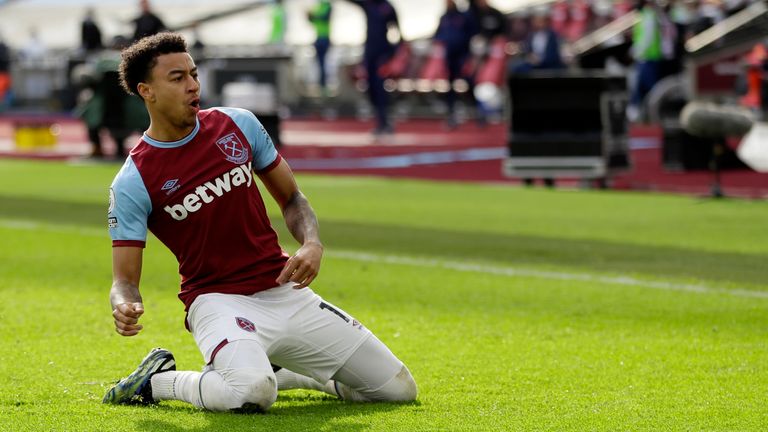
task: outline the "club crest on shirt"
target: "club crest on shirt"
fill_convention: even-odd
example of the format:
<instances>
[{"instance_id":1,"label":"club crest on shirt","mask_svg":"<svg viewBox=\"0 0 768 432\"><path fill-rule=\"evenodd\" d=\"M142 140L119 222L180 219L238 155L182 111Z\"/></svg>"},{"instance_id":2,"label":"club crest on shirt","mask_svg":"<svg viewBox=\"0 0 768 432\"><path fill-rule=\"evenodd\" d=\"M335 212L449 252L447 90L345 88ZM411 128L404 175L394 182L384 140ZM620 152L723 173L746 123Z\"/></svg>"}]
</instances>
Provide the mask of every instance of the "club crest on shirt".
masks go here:
<instances>
[{"instance_id":1,"label":"club crest on shirt","mask_svg":"<svg viewBox=\"0 0 768 432\"><path fill-rule=\"evenodd\" d=\"M236 317L235 319L238 326L242 329L248 332L255 333L256 333L256 328L254 323L249 320L245 318L240 317Z\"/></svg>"},{"instance_id":2,"label":"club crest on shirt","mask_svg":"<svg viewBox=\"0 0 768 432\"><path fill-rule=\"evenodd\" d=\"M242 164L246 162L249 156L246 148L234 132L218 139L216 142L217 147L223 152L227 160L236 164Z\"/></svg>"},{"instance_id":3,"label":"club crest on shirt","mask_svg":"<svg viewBox=\"0 0 768 432\"><path fill-rule=\"evenodd\" d=\"M114 211L115 205L115 194L113 188L109 187L109 202L108 213L110 214Z\"/></svg>"}]
</instances>

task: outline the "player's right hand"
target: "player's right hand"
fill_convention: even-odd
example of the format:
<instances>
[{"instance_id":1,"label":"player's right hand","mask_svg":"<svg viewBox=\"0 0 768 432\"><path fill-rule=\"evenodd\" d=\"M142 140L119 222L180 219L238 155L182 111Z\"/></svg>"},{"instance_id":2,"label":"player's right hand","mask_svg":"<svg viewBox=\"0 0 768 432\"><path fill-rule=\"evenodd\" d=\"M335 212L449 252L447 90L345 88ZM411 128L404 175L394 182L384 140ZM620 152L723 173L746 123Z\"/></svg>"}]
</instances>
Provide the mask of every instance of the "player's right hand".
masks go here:
<instances>
[{"instance_id":1,"label":"player's right hand","mask_svg":"<svg viewBox=\"0 0 768 432\"><path fill-rule=\"evenodd\" d=\"M138 320L144 312L143 304L139 301L134 303L121 303L116 305L112 314L114 318L116 331L123 336L133 336L139 333L143 329L142 325L138 324Z\"/></svg>"}]
</instances>

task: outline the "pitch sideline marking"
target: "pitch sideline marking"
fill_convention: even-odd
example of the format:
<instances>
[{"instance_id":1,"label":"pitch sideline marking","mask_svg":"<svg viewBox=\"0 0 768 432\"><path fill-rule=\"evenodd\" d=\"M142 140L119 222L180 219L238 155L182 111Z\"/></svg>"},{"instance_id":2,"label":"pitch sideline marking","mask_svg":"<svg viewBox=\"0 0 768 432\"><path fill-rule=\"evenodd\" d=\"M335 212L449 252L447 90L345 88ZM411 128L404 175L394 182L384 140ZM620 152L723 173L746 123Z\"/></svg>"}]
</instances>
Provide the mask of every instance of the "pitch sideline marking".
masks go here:
<instances>
[{"instance_id":1,"label":"pitch sideline marking","mask_svg":"<svg viewBox=\"0 0 768 432\"><path fill-rule=\"evenodd\" d=\"M449 270L472 273L481 273L511 277L527 277L552 280L591 282L669 291L687 292L701 294L723 294L745 298L768 299L768 292L750 290L717 288L703 285L677 283L658 281L648 281L626 276L611 276L586 273L576 273L539 270L535 269L471 263L440 259L419 258L410 256L378 254L348 250L329 250L324 255L334 258L363 262L370 262L420 267L441 268ZM11 229L35 231L47 229L47 230L102 237L107 237L107 230L69 225L44 224L33 222L17 220L0 220L0 227Z\"/></svg>"},{"instance_id":2,"label":"pitch sideline marking","mask_svg":"<svg viewBox=\"0 0 768 432\"><path fill-rule=\"evenodd\" d=\"M389 264L397 264L418 267L425 267L440 268L462 272L481 273L512 277L528 277L553 280L594 282L607 284L629 286L669 291L676 291L703 294L725 294L740 297L768 299L768 292L737 289L722 289L702 285L675 283L659 281L648 281L625 276L605 276L587 273L575 273L551 271L512 267L488 265L447 260L410 257L406 256L372 254L366 252L344 251L329 251L325 254L331 257L364 262L381 262Z\"/></svg>"}]
</instances>

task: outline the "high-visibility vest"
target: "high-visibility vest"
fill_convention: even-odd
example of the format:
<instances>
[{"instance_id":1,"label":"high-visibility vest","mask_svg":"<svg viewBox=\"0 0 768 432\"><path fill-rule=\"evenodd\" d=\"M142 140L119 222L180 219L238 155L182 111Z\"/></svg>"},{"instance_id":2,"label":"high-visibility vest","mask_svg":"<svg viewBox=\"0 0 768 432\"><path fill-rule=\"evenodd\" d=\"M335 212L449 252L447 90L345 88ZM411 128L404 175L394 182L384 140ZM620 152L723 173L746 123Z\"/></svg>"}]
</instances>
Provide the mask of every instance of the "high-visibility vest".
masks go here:
<instances>
[{"instance_id":1,"label":"high-visibility vest","mask_svg":"<svg viewBox=\"0 0 768 432\"><path fill-rule=\"evenodd\" d=\"M641 20L633 27L633 40L636 43L646 38L646 22L651 19L654 23L651 37L652 42L647 46L643 52L639 54L639 59L643 61L656 61L661 60L663 56L662 52L661 33L659 20L654 10L649 7L644 7L641 12Z\"/></svg>"},{"instance_id":2,"label":"high-visibility vest","mask_svg":"<svg viewBox=\"0 0 768 432\"><path fill-rule=\"evenodd\" d=\"M747 69L746 75L747 87L747 94L741 98L741 104L748 107L758 109L762 106L762 97L763 65L768 59L768 51L763 43L758 43L746 57Z\"/></svg>"},{"instance_id":3,"label":"high-visibility vest","mask_svg":"<svg viewBox=\"0 0 768 432\"><path fill-rule=\"evenodd\" d=\"M331 5L328 0L325 0L318 3L315 8L313 8L310 14L310 19L315 29L317 38L323 38L328 39L330 36L330 21Z\"/></svg>"}]
</instances>

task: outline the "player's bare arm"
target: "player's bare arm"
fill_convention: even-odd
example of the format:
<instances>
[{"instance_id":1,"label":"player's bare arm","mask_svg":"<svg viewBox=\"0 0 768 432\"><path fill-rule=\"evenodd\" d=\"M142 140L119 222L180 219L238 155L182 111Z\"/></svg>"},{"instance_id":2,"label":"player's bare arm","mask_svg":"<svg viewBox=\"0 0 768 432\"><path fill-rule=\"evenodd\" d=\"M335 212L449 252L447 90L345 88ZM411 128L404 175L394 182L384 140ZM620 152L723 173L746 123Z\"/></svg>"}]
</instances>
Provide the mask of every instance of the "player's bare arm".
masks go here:
<instances>
[{"instance_id":1,"label":"player's bare arm","mask_svg":"<svg viewBox=\"0 0 768 432\"><path fill-rule=\"evenodd\" d=\"M133 336L139 333L144 327L137 322L144 311L141 295L139 291L139 284L141 273L143 253L143 249L139 247L113 247L113 281L110 293L110 298L116 331L123 336Z\"/></svg>"},{"instance_id":2,"label":"player's bare arm","mask_svg":"<svg viewBox=\"0 0 768 432\"><path fill-rule=\"evenodd\" d=\"M303 288L311 284L318 274L323 252L323 247L319 237L318 222L314 212L305 196L300 192L290 168L284 160L277 167L267 173L258 176L281 208L287 227L295 239L302 245L287 262L285 267L277 279L277 283L295 282L297 289Z\"/></svg>"}]
</instances>

